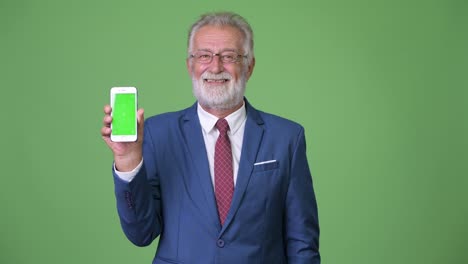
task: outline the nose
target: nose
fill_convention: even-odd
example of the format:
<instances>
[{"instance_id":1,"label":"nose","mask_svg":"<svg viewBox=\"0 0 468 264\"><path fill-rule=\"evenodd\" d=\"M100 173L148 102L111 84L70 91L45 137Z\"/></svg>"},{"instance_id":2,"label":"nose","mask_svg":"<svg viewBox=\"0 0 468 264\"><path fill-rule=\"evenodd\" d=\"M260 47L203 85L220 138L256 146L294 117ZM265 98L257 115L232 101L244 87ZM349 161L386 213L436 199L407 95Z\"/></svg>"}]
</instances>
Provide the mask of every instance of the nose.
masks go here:
<instances>
[{"instance_id":1,"label":"nose","mask_svg":"<svg viewBox=\"0 0 468 264\"><path fill-rule=\"evenodd\" d=\"M221 58L219 54L214 54L213 57L212 61L210 65L210 72L215 73L219 73L223 71L224 70L224 66L222 60L221 62Z\"/></svg>"}]
</instances>

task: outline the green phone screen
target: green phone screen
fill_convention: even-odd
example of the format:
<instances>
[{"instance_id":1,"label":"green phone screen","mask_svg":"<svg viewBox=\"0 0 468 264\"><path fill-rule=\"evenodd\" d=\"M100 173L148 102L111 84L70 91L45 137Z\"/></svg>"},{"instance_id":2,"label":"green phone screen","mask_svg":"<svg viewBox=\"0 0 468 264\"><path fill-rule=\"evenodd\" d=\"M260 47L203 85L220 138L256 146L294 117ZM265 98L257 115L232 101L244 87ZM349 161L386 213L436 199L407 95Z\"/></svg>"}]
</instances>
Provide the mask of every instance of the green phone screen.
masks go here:
<instances>
[{"instance_id":1,"label":"green phone screen","mask_svg":"<svg viewBox=\"0 0 468 264\"><path fill-rule=\"evenodd\" d=\"M113 120L112 121L112 135L136 135L136 120L135 93L119 93L115 94L114 105L112 111Z\"/></svg>"}]
</instances>

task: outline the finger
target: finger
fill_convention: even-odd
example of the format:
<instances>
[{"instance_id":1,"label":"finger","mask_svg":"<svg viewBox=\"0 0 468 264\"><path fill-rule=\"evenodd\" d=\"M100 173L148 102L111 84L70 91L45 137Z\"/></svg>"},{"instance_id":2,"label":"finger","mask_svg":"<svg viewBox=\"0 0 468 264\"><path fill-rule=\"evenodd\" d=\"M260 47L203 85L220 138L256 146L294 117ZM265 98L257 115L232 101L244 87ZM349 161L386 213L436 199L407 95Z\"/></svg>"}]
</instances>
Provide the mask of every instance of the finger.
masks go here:
<instances>
[{"instance_id":1,"label":"finger","mask_svg":"<svg viewBox=\"0 0 468 264\"><path fill-rule=\"evenodd\" d=\"M139 109L137 113L138 127L138 141L141 141L143 137L144 132L144 109Z\"/></svg>"},{"instance_id":2,"label":"finger","mask_svg":"<svg viewBox=\"0 0 468 264\"><path fill-rule=\"evenodd\" d=\"M141 108L139 109L138 109L137 113L137 117L138 123L140 123L144 122L144 110L145 109Z\"/></svg>"},{"instance_id":3,"label":"finger","mask_svg":"<svg viewBox=\"0 0 468 264\"><path fill-rule=\"evenodd\" d=\"M105 115L103 119L103 122L104 126L109 127L110 127L110 126L112 122L112 117L109 115Z\"/></svg>"},{"instance_id":4,"label":"finger","mask_svg":"<svg viewBox=\"0 0 468 264\"><path fill-rule=\"evenodd\" d=\"M104 137L110 137L111 133L111 131L112 131L110 127L102 127L101 130L101 135Z\"/></svg>"},{"instance_id":5,"label":"finger","mask_svg":"<svg viewBox=\"0 0 468 264\"><path fill-rule=\"evenodd\" d=\"M104 113L106 114L110 114L112 110L113 109L109 106L111 105L105 105L104 108Z\"/></svg>"}]
</instances>

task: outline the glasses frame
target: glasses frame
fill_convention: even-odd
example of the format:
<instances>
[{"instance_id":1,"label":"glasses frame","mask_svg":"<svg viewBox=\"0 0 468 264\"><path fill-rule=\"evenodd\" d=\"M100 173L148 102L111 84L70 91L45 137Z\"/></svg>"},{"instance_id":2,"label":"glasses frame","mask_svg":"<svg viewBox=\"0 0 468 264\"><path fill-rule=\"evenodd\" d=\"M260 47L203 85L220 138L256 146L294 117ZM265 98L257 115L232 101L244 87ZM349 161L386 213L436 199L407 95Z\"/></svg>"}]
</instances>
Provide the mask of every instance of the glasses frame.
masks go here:
<instances>
[{"instance_id":1,"label":"glasses frame","mask_svg":"<svg viewBox=\"0 0 468 264\"><path fill-rule=\"evenodd\" d=\"M247 55L238 54L237 52L233 51L226 51L215 53L208 51L201 50L196 52L192 54L190 54L190 58L196 59L195 60L196 62L202 64L210 64L213 60L215 56L218 56L220 58L221 62L225 64L236 63L240 61L240 58L246 59L247 57ZM197 52L206 52L206 53L211 55L211 59L210 60L206 62L202 62L198 61L195 55ZM222 55L223 52L231 52L237 54L237 55L234 61L224 61Z\"/></svg>"}]
</instances>

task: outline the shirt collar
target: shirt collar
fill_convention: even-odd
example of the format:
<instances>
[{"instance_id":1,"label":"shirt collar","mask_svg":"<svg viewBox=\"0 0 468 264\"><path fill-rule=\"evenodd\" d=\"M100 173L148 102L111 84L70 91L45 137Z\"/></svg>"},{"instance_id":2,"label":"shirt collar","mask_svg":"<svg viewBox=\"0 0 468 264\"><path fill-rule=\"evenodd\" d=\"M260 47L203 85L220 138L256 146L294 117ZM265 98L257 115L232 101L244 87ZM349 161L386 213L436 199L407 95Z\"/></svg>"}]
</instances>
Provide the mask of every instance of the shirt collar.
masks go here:
<instances>
[{"instance_id":1,"label":"shirt collar","mask_svg":"<svg viewBox=\"0 0 468 264\"><path fill-rule=\"evenodd\" d=\"M233 135L237 132L246 118L245 102L244 101L242 107L225 117L225 118L229 125L230 129L230 134ZM214 128L216 123L219 118L211 114L206 111L198 103L197 110L198 116L203 130L207 133L210 133Z\"/></svg>"}]
</instances>

